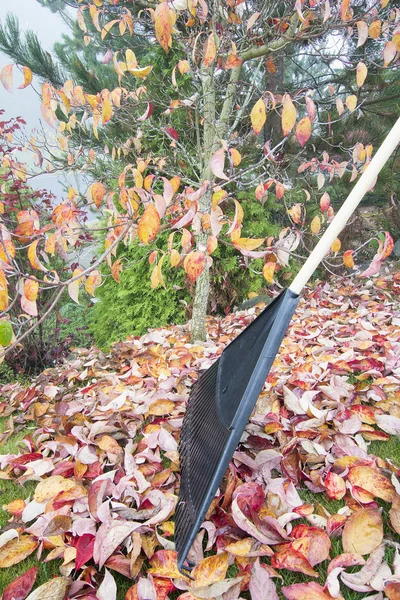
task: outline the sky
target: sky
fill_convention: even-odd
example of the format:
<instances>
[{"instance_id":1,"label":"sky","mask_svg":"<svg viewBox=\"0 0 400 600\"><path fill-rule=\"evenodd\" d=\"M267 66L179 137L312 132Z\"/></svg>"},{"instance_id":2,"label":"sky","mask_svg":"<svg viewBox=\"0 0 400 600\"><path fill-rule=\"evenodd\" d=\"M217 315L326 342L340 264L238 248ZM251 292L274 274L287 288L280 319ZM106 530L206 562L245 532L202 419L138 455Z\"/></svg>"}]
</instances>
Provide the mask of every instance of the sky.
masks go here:
<instances>
[{"instance_id":1,"label":"sky","mask_svg":"<svg viewBox=\"0 0 400 600\"><path fill-rule=\"evenodd\" d=\"M15 0L11 2L0 0L0 23L4 22L7 13L12 12L19 20L21 30L25 31L29 29L37 34L43 48L51 53L53 44L60 39L62 34L67 32L67 27L62 19L57 13L53 13L48 9L43 7L34 0ZM12 117L21 116L25 119L29 131L38 126L41 117L40 110L40 98L31 87L21 90L16 89L22 80L18 80L19 75L15 69L14 74L14 89L12 94L8 93L0 83L0 107L6 111L2 118L8 119ZM59 176L46 174L31 180L31 184L34 189L45 188L52 192L60 199L64 194L63 187L59 180ZM0 52L0 70L12 61L9 57ZM40 90L40 81L34 79L35 89ZM70 181L73 186L74 177Z\"/></svg>"}]
</instances>

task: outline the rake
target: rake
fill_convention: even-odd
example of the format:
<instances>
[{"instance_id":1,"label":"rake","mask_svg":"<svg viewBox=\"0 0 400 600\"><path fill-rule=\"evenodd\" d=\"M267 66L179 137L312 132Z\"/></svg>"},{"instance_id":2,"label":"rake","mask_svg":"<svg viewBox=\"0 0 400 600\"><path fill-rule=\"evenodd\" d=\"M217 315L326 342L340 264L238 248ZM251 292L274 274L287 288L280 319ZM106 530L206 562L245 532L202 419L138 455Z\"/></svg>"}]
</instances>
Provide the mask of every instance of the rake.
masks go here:
<instances>
[{"instance_id":1,"label":"rake","mask_svg":"<svg viewBox=\"0 0 400 600\"><path fill-rule=\"evenodd\" d=\"M183 422L179 449L181 470L180 490L175 522L175 541L178 554L178 570L187 575L195 565L186 558L191 546L243 433L296 308L302 290L324 257L367 191L373 187L380 171L400 141L400 117L364 172L289 288L281 293L245 330L226 347L218 360L202 374L192 388Z\"/></svg>"}]
</instances>

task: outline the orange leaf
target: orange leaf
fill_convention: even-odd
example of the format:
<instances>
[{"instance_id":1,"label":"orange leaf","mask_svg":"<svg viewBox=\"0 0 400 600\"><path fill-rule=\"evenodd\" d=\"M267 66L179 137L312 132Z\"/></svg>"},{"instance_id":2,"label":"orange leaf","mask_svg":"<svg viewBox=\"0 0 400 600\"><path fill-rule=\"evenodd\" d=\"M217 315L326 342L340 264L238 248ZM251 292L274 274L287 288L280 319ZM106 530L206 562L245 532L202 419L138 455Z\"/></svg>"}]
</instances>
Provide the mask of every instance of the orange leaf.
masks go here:
<instances>
[{"instance_id":1,"label":"orange leaf","mask_svg":"<svg viewBox=\"0 0 400 600\"><path fill-rule=\"evenodd\" d=\"M39 286L38 282L31 279L27 279L24 283L24 295L29 301L34 302L36 301L38 294Z\"/></svg>"},{"instance_id":2,"label":"orange leaf","mask_svg":"<svg viewBox=\"0 0 400 600\"><path fill-rule=\"evenodd\" d=\"M395 494L395 490L392 484L388 478L380 474L373 468L366 466L357 466L351 468L348 475L348 479L352 485L358 486L364 490L385 501L391 502Z\"/></svg>"},{"instance_id":3,"label":"orange leaf","mask_svg":"<svg viewBox=\"0 0 400 600\"><path fill-rule=\"evenodd\" d=\"M149 204L146 208L142 216L139 221L138 230L138 236L141 242L147 245L154 240L160 228L160 218L159 214L157 210L153 204Z\"/></svg>"},{"instance_id":4,"label":"orange leaf","mask_svg":"<svg viewBox=\"0 0 400 600\"><path fill-rule=\"evenodd\" d=\"M339 500L343 498L346 492L346 485L344 480L341 476L337 474L332 471L329 471L325 479L325 486L327 494L330 498L335 500Z\"/></svg>"},{"instance_id":5,"label":"orange leaf","mask_svg":"<svg viewBox=\"0 0 400 600\"><path fill-rule=\"evenodd\" d=\"M213 35L210 35L205 42L203 48L203 65L208 68L213 62L216 56L217 50L215 42Z\"/></svg>"},{"instance_id":6,"label":"orange leaf","mask_svg":"<svg viewBox=\"0 0 400 600\"><path fill-rule=\"evenodd\" d=\"M340 8L340 14L341 18L343 21L347 21L351 19L352 15L352 10L350 7L350 0L342 0Z\"/></svg>"},{"instance_id":7,"label":"orange leaf","mask_svg":"<svg viewBox=\"0 0 400 600\"><path fill-rule=\"evenodd\" d=\"M376 39L380 36L381 30L381 22L380 20L376 20L371 23L368 30L369 35L372 39Z\"/></svg>"},{"instance_id":8,"label":"orange leaf","mask_svg":"<svg viewBox=\"0 0 400 600\"><path fill-rule=\"evenodd\" d=\"M13 83L13 66L14 65L10 64L5 66L2 70L0 74L0 80L6 90L10 93L12 93Z\"/></svg>"},{"instance_id":9,"label":"orange leaf","mask_svg":"<svg viewBox=\"0 0 400 600\"><path fill-rule=\"evenodd\" d=\"M311 134L311 121L309 117L305 117L300 120L297 126L296 131L296 136L298 140L302 147L303 147L308 140Z\"/></svg>"},{"instance_id":10,"label":"orange leaf","mask_svg":"<svg viewBox=\"0 0 400 600\"><path fill-rule=\"evenodd\" d=\"M227 552L222 552L204 559L194 568L192 575L195 579L195 587L205 587L224 579L229 565L229 556Z\"/></svg>"},{"instance_id":11,"label":"orange leaf","mask_svg":"<svg viewBox=\"0 0 400 600\"><path fill-rule=\"evenodd\" d=\"M216 237L212 235L211 234L208 238L207 243L207 253L210 255L215 251L218 246L218 241Z\"/></svg>"},{"instance_id":12,"label":"orange leaf","mask_svg":"<svg viewBox=\"0 0 400 600\"><path fill-rule=\"evenodd\" d=\"M266 121L266 108L265 103L263 98L260 98L253 107L251 111L251 121L253 129L257 136L261 132L264 125Z\"/></svg>"},{"instance_id":13,"label":"orange leaf","mask_svg":"<svg viewBox=\"0 0 400 600\"><path fill-rule=\"evenodd\" d=\"M343 264L348 268L354 269L353 251L351 250L347 250L343 255Z\"/></svg>"},{"instance_id":14,"label":"orange leaf","mask_svg":"<svg viewBox=\"0 0 400 600\"><path fill-rule=\"evenodd\" d=\"M241 160L241 155L238 150L234 148L230 148L229 151L231 156L232 162L234 166L238 166L240 164Z\"/></svg>"},{"instance_id":15,"label":"orange leaf","mask_svg":"<svg viewBox=\"0 0 400 600\"><path fill-rule=\"evenodd\" d=\"M114 280L118 283L120 283L120 274L122 270L122 265L121 258L118 258L113 264L111 268L111 273Z\"/></svg>"},{"instance_id":16,"label":"orange leaf","mask_svg":"<svg viewBox=\"0 0 400 600\"><path fill-rule=\"evenodd\" d=\"M106 192L105 187L102 182L97 182L92 185L91 190L92 197L95 204L97 208L100 208L101 204L102 204L105 193Z\"/></svg>"},{"instance_id":17,"label":"orange leaf","mask_svg":"<svg viewBox=\"0 0 400 600\"><path fill-rule=\"evenodd\" d=\"M161 2L157 7L155 11L155 30L156 38L159 43L164 50L168 52L171 41L171 37L173 29L175 18L175 13L169 9L167 2Z\"/></svg>"},{"instance_id":18,"label":"orange leaf","mask_svg":"<svg viewBox=\"0 0 400 600\"><path fill-rule=\"evenodd\" d=\"M206 258L203 252L197 251L191 251L185 258L184 263L184 267L185 271L189 279L193 284L203 271L206 265Z\"/></svg>"},{"instance_id":19,"label":"orange leaf","mask_svg":"<svg viewBox=\"0 0 400 600\"><path fill-rule=\"evenodd\" d=\"M363 84L364 83L367 76L368 72L367 66L363 62L359 62L356 69L356 78L357 86L360 88Z\"/></svg>"},{"instance_id":20,"label":"orange leaf","mask_svg":"<svg viewBox=\"0 0 400 600\"><path fill-rule=\"evenodd\" d=\"M274 554L271 558L271 567L279 569L285 569L296 572L299 572L312 577L318 577L318 573L314 570L307 559L297 550L295 550L291 545L283 550Z\"/></svg>"},{"instance_id":21,"label":"orange leaf","mask_svg":"<svg viewBox=\"0 0 400 600\"><path fill-rule=\"evenodd\" d=\"M381 510L377 508L367 507L358 510L350 516L346 523L343 531L342 540L344 552L356 553L363 556L369 554L381 544L383 537L383 524L381 514Z\"/></svg>"},{"instance_id":22,"label":"orange leaf","mask_svg":"<svg viewBox=\"0 0 400 600\"><path fill-rule=\"evenodd\" d=\"M151 556L150 561L151 568L146 571L159 577L180 578L182 577L178 570L177 565L177 552L172 550L160 550L155 553Z\"/></svg>"},{"instance_id":23,"label":"orange leaf","mask_svg":"<svg viewBox=\"0 0 400 600\"><path fill-rule=\"evenodd\" d=\"M292 130L296 122L296 115L297 117L296 109L291 99L290 95L286 93L283 98L282 125L282 129L284 136L287 136Z\"/></svg>"},{"instance_id":24,"label":"orange leaf","mask_svg":"<svg viewBox=\"0 0 400 600\"><path fill-rule=\"evenodd\" d=\"M22 535L18 538L15 538L6 543L5 545L0 548L0 568L8 568L22 561L35 551L39 544L35 537L29 535Z\"/></svg>"}]
</instances>

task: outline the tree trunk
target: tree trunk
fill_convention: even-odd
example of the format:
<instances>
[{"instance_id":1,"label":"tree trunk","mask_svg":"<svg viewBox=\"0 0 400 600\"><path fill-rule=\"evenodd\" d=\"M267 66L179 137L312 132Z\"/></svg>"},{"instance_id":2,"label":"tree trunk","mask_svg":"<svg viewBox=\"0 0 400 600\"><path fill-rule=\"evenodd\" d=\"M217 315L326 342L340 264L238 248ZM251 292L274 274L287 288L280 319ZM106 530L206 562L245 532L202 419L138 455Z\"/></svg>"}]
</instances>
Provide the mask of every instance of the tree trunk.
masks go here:
<instances>
[{"instance_id":1,"label":"tree trunk","mask_svg":"<svg viewBox=\"0 0 400 600\"><path fill-rule=\"evenodd\" d=\"M213 154L220 146L220 140L224 140L228 132L232 105L236 94L236 86L240 72L240 67L232 70L230 80L218 123L216 123L215 102L215 84L213 68L206 69L202 73L202 90L204 105L203 152L203 160L202 181L210 181L209 188L199 201L200 212L205 214L211 211L212 198L213 176L210 165L210 161ZM191 326L191 341L203 341L207 340L206 318L210 286L210 271L207 265L201 275L197 278L195 292ZM197 237L196 250L205 251L209 234L202 230Z\"/></svg>"}]
</instances>

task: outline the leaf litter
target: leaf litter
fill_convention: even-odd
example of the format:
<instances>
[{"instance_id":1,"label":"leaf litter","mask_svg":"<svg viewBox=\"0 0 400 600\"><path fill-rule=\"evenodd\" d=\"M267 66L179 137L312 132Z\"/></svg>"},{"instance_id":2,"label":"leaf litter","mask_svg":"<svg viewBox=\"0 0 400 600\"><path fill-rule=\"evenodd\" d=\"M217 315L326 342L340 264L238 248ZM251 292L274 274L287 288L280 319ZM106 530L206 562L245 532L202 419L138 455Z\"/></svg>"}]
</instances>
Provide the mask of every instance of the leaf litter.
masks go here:
<instances>
[{"instance_id":1,"label":"leaf litter","mask_svg":"<svg viewBox=\"0 0 400 600\"><path fill-rule=\"evenodd\" d=\"M386 441L400 430L400 293L400 272L373 280L340 279L309 288L300 304L233 459L190 552L197 565L191 581L178 573L174 540L174 515L179 487L178 441L190 388L202 370L207 369L263 307L208 320L209 341L191 345L188 325L166 327L115 344L108 356L97 349L73 349L70 360L44 372L26 388L18 383L0 387L0 415L9 419L9 429L2 434L2 439L33 424L36 430L24 436L18 454L0 454L0 479L37 483L33 497L16 499L4 507L10 516L6 531L0 533L0 569L16 564L35 552L40 561L62 560L59 577L33 590L37 570L31 567L4 590L3 598L102 599L117 599L117 572L132 581L125 600L217 598L223 600L271 598L278 598L278 590L289 600L340 600L345 587L373 598L400 598L400 545L395 539L400 530L400 485L397 465L367 452L371 441ZM325 495L326 504L303 502L300 490ZM302 574L302 583L280 586L287 570ZM392 565L385 561L385 547L396 549ZM332 553L332 540L340 540L342 554ZM389 535L384 535L383 513L388 514Z\"/></svg>"}]
</instances>

